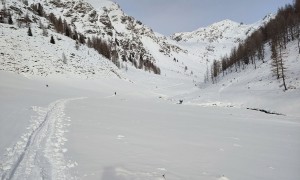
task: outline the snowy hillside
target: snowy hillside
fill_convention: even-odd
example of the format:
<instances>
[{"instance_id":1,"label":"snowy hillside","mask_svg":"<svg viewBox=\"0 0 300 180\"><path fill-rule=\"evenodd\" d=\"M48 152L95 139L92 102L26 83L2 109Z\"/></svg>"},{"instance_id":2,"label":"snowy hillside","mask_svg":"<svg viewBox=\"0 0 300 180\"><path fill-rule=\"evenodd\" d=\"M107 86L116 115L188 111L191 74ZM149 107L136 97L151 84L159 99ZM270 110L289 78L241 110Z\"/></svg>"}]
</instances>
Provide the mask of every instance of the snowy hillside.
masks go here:
<instances>
[{"instance_id":1,"label":"snowy hillside","mask_svg":"<svg viewBox=\"0 0 300 180\"><path fill-rule=\"evenodd\" d=\"M229 20L224 20L213 24L209 26L204 28L200 28L192 32L175 33L175 34L171 36L171 39L176 40L181 47L186 49L192 54L200 57L198 58L205 62L206 60L210 65L214 59L218 59L223 56L230 53L233 47L235 47L249 36L256 30L275 17L272 15L268 15L261 20L253 24L245 24L239 23Z\"/></svg>"},{"instance_id":2,"label":"snowy hillside","mask_svg":"<svg viewBox=\"0 0 300 180\"><path fill-rule=\"evenodd\" d=\"M234 70L226 72L224 76L221 74L218 78L217 82L213 85L211 82L205 83L200 83L199 86L200 90L187 96L186 95L178 96L177 99L183 98L190 103L198 105L209 106L213 105L220 106L230 106L238 108L245 108L262 109L271 112L275 112L282 114L299 117L300 99L300 55L298 52L298 45L297 41L293 41L288 44L287 49L282 52L284 55L284 61L286 65L286 80L288 88L288 91L284 91L282 79L277 80L272 69L271 51L269 46L267 43L265 46L266 55L264 63L260 61L257 67L253 65L246 66L246 68L237 72Z\"/></svg>"},{"instance_id":3,"label":"snowy hillside","mask_svg":"<svg viewBox=\"0 0 300 180\"><path fill-rule=\"evenodd\" d=\"M2 31L0 41L1 52L0 65L0 70L10 71L28 76L29 75L34 75L45 76L62 74L66 77L72 77L76 76L79 78L101 78L109 76L116 76L118 69L111 63L92 49L89 49L85 46L80 46L77 51L75 47L75 41L56 33L51 32L49 35L53 35L57 43L53 44L50 43L50 36L46 37L42 36L42 30L34 26L32 27L34 36L27 36L27 29L25 28L20 29L10 25L0 24ZM65 60L63 60L63 56L65 56Z\"/></svg>"}]
</instances>

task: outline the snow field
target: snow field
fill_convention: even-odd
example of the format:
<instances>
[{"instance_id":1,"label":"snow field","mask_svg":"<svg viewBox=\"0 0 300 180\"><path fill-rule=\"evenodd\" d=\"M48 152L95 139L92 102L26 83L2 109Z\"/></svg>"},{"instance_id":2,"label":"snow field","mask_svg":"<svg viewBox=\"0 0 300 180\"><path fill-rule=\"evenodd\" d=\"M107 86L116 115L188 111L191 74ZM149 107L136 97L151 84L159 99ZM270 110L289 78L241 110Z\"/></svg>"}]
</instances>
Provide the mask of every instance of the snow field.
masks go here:
<instances>
[{"instance_id":1,"label":"snow field","mask_svg":"<svg viewBox=\"0 0 300 180\"><path fill-rule=\"evenodd\" d=\"M73 173L78 179L101 179L105 180L112 179L120 180L127 179L160 179L164 173L167 179L235 179L251 179L255 177L259 179L272 179L276 177L291 179L299 175L296 170L299 165L297 152L300 146L297 140L299 136L299 123L296 118L269 115L244 109L217 107L206 107L179 105L169 101L137 98L133 95L122 96L122 94L108 98L89 98L71 103L66 110L67 114L73 114L71 127L67 142L70 158L77 157L78 166L75 167ZM77 142L71 142L74 138Z\"/></svg>"}]
</instances>

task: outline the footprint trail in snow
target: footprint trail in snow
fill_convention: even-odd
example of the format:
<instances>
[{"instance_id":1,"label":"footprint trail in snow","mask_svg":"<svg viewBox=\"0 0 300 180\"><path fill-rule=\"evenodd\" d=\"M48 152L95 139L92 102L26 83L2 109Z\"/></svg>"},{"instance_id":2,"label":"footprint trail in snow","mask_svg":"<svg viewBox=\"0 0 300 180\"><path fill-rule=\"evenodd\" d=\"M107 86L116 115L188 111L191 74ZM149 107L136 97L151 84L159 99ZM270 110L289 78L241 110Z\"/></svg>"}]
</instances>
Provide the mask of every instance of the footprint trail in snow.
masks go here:
<instances>
[{"instance_id":1,"label":"footprint trail in snow","mask_svg":"<svg viewBox=\"0 0 300 180\"><path fill-rule=\"evenodd\" d=\"M8 148L6 156L0 160L0 174L1 180L33 179L55 179L59 180L66 179L73 179L68 172L69 168L74 166L74 163L68 162L64 159L64 154L62 154L68 150L62 147L67 140L64 135L70 119L66 117L65 118L64 109L67 102L73 100L79 100L77 99L61 99L50 104L47 108L37 107L33 107L33 109L37 114L37 116L33 116L27 133L24 134L21 138L12 148Z\"/></svg>"}]
</instances>

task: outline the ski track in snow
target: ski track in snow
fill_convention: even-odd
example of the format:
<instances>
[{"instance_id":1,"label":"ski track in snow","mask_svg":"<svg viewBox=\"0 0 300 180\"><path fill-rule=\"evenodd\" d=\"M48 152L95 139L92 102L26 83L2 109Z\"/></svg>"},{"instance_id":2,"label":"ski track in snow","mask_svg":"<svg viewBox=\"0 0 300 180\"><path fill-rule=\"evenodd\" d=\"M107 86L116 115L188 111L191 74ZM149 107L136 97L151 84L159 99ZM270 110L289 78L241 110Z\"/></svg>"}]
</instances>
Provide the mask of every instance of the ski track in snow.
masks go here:
<instances>
[{"instance_id":1,"label":"ski track in snow","mask_svg":"<svg viewBox=\"0 0 300 180\"><path fill-rule=\"evenodd\" d=\"M68 150L62 147L67 140L64 136L66 127L69 126L70 118L65 117L64 110L65 106L68 101L82 99L80 98L75 99L60 99L50 104L47 108L37 107L31 107L37 114L37 116L32 116L30 126L27 128L28 132L21 136L21 140L16 143L12 148L7 148L7 153L1 161L0 168L0 176L2 180L29 179L55 179L59 180L64 179L72 179L68 172L68 168L74 167L77 163L67 162L65 161L63 153Z\"/></svg>"}]
</instances>

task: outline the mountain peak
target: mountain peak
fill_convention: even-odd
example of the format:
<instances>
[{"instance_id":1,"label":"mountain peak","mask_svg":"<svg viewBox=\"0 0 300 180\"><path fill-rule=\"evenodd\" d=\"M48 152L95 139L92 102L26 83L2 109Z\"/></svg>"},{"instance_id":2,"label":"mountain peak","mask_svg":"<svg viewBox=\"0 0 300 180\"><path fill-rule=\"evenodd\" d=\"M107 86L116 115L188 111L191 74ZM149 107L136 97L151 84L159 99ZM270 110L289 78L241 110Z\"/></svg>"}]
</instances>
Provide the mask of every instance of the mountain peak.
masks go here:
<instances>
[{"instance_id":1,"label":"mountain peak","mask_svg":"<svg viewBox=\"0 0 300 180\"><path fill-rule=\"evenodd\" d=\"M239 25L240 23L233 21L229 19L227 19L214 23L211 25L209 26L223 25Z\"/></svg>"},{"instance_id":2,"label":"mountain peak","mask_svg":"<svg viewBox=\"0 0 300 180\"><path fill-rule=\"evenodd\" d=\"M114 5L116 5L116 3L110 0L84 0L89 3L96 9L102 8L104 7L108 7Z\"/></svg>"}]
</instances>

